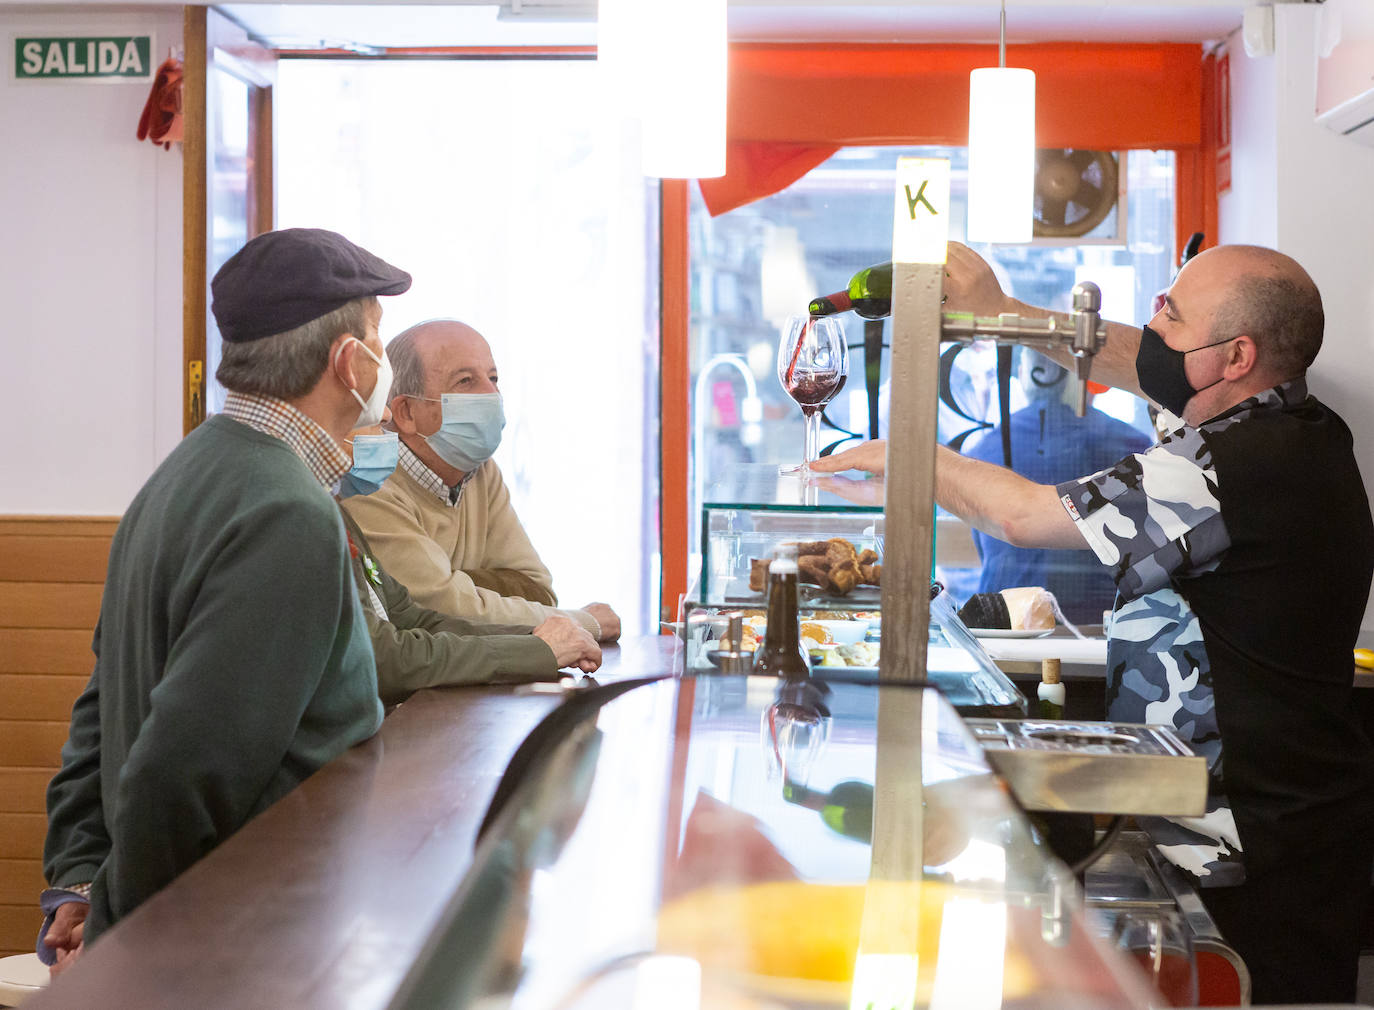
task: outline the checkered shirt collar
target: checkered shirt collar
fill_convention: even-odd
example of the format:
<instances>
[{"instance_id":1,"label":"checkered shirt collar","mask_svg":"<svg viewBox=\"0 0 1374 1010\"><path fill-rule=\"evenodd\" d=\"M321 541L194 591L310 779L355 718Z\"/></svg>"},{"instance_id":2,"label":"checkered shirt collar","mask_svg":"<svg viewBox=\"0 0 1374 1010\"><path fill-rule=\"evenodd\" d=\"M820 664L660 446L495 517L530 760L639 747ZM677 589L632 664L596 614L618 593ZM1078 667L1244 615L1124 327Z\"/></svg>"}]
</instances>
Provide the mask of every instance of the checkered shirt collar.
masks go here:
<instances>
[{"instance_id":1,"label":"checkered shirt collar","mask_svg":"<svg viewBox=\"0 0 1374 1010\"><path fill-rule=\"evenodd\" d=\"M351 465L350 457L318 423L285 401L271 396L231 392L227 395L222 414L260 432L281 439L301 458L317 481L327 490L332 488Z\"/></svg>"},{"instance_id":2,"label":"checkered shirt collar","mask_svg":"<svg viewBox=\"0 0 1374 1010\"><path fill-rule=\"evenodd\" d=\"M399 467L425 489L431 493L448 507L456 507L460 503L463 491L466 486L475 475L476 470L467 472L456 486L449 486L435 473L402 441L399 447Z\"/></svg>"}]
</instances>

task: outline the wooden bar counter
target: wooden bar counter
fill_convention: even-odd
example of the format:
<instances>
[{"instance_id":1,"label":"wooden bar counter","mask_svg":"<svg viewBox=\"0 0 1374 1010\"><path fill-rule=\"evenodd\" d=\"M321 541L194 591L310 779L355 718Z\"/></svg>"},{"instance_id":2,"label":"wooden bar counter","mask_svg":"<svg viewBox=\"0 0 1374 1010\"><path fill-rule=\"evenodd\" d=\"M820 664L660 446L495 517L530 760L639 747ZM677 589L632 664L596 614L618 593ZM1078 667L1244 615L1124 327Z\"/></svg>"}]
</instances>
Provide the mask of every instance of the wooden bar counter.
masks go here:
<instances>
[{"instance_id":1,"label":"wooden bar counter","mask_svg":"<svg viewBox=\"0 0 1374 1010\"><path fill-rule=\"evenodd\" d=\"M386 1006L451 895L471 865L475 834L506 764L524 737L561 699L512 686L423 690L389 714L377 736L330 763L103 936L52 988L24 1004L33 1010L67 1007L152 1010L235 1008L319 1008L365 1010ZM633 639L606 650L599 682L672 672L678 642L670 636Z\"/></svg>"}]
</instances>

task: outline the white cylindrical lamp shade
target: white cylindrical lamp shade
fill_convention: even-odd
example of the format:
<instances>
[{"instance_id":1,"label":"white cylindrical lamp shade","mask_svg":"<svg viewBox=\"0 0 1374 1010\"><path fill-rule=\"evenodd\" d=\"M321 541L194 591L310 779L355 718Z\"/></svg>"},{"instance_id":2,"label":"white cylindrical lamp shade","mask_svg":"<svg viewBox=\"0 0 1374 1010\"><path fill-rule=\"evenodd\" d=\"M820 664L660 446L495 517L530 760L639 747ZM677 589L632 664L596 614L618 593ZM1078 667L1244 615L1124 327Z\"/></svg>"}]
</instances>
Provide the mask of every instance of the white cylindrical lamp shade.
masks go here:
<instances>
[{"instance_id":1,"label":"white cylindrical lamp shade","mask_svg":"<svg viewBox=\"0 0 1374 1010\"><path fill-rule=\"evenodd\" d=\"M644 27L640 65L644 71L640 104L643 113L642 160L644 175L665 178L713 178L726 174L726 98L727 52L726 0L662 0L643 11Z\"/></svg>"},{"instance_id":2,"label":"white cylindrical lamp shade","mask_svg":"<svg viewBox=\"0 0 1374 1010\"><path fill-rule=\"evenodd\" d=\"M967 238L974 242L1029 242L1032 237L1034 206L1035 143L1035 74L1027 68L982 68L971 71L970 82Z\"/></svg>"}]
</instances>

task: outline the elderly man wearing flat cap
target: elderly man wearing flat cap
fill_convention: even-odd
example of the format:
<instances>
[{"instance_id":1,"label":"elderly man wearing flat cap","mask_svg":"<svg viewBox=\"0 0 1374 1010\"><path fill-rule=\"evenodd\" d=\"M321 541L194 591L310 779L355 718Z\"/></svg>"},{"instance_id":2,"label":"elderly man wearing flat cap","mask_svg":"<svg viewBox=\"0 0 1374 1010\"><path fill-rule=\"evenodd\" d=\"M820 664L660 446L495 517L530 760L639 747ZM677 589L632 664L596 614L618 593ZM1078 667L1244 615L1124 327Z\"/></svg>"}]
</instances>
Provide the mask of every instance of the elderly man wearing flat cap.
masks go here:
<instances>
[{"instance_id":1,"label":"elderly man wearing flat cap","mask_svg":"<svg viewBox=\"0 0 1374 1010\"><path fill-rule=\"evenodd\" d=\"M230 391L223 410L186 437L148 480L124 515L112 544L89 684L74 706L61 769L49 785L43 909L48 914L38 951L59 972L82 948L329 760L376 732L383 717L368 630L353 587L345 534L330 489L351 464L341 445L351 428L381 419L391 373L378 335L379 297L407 291L411 277L331 231L290 229L259 235L223 265L212 282L212 308L224 342L217 378Z\"/></svg>"}]
</instances>

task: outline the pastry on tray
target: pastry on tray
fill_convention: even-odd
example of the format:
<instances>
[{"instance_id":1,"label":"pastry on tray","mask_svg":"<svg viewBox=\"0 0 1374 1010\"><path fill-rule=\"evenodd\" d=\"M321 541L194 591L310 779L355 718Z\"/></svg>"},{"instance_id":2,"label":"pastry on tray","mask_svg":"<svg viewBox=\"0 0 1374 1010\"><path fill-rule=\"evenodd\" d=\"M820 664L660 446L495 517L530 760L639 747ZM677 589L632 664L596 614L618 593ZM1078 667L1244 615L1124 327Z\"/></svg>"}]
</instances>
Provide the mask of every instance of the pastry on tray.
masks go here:
<instances>
[{"instance_id":1,"label":"pastry on tray","mask_svg":"<svg viewBox=\"0 0 1374 1010\"><path fill-rule=\"evenodd\" d=\"M840 596L848 595L858 585L881 585L881 566L878 562L879 555L869 548L859 552L852 542L844 538L837 537L822 541L797 542L799 575L802 582L817 586L827 593ZM750 589L756 592L766 592L768 561L751 558Z\"/></svg>"}]
</instances>

